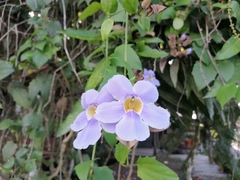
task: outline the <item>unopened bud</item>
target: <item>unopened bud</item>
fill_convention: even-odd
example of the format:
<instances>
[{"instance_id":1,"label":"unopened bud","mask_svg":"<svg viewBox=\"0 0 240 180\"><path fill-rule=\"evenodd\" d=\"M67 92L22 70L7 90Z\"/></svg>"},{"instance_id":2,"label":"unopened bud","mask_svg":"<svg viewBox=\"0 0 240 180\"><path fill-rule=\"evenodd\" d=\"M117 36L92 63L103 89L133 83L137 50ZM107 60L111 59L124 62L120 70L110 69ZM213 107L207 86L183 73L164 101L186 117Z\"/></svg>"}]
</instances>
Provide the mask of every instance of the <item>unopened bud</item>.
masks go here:
<instances>
[{"instance_id":1,"label":"unopened bud","mask_svg":"<svg viewBox=\"0 0 240 180\"><path fill-rule=\"evenodd\" d=\"M191 54L193 50L191 49L193 48L189 48L187 49L186 50L186 54Z\"/></svg>"},{"instance_id":2,"label":"unopened bud","mask_svg":"<svg viewBox=\"0 0 240 180\"><path fill-rule=\"evenodd\" d=\"M143 9L147 9L151 3L152 0L143 0L141 4L141 5Z\"/></svg>"},{"instance_id":3,"label":"unopened bud","mask_svg":"<svg viewBox=\"0 0 240 180\"><path fill-rule=\"evenodd\" d=\"M186 34L182 34L180 38L180 39L184 41L185 40L187 39L187 35Z\"/></svg>"}]
</instances>

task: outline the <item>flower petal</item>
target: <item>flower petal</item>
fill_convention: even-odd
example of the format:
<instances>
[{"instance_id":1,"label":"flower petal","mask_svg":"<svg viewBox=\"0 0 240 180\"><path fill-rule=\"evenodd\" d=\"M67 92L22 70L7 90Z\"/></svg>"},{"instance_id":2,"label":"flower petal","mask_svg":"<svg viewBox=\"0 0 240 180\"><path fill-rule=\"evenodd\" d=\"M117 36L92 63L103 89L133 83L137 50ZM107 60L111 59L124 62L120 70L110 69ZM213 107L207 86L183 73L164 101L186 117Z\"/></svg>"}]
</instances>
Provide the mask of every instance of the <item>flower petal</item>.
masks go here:
<instances>
[{"instance_id":1,"label":"flower petal","mask_svg":"<svg viewBox=\"0 0 240 180\"><path fill-rule=\"evenodd\" d=\"M119 138L125 141L131 141L135 140L142 141L146 140L150 135L149 128L147 124L141 120L139 115L132 111L130 112L125 114L123 118L116 126L116 133Z\"/></svg>"},{"instance_id":2,"label":"flower petal","mask_svg":"<svg viewBox=\"0 0 240 180\"><path fill-rule=\"evenodd\" d=\"M97 98L96 101L97 105L98 105L104 102L110 102L115 100L112 95L108 92L106 84L105 86L103 86L99 93Z\"/></svg>"},{"instance_id":3,"label":"flower petal","mask_svg":"<svg viewBox=\"0 0 240 180\"><path fill-rule=\"evenodd\" d=\"M84 111L80 113L77 117L73 123L73 124L70 125L70 127L73 131L77 132L81 130L87 125L88 121L86 114L86 111Z\"/></svg>"},{"instance_id":4,"label":"flower petal","mask_svg":"<svg viewBox=\"0 0 240 180\"><path fill-rule=\"evenodd\" d=\"M102 128L107 132L110 133L115 133L116 125L118 123L101 123Z\"/></svg>"},{"instance_id":5,"label":"flower petal","mask_svg":"<svg viewBox=\"0 0 240 180\"><path fill-rule=\"evenodd\" d=\"M119 121L123 116L125 112L124 113L124 108L122 103L117 101L112 101L114 102L109 102L103 103L98 106L96 110L95 118L100 121L104 123L115 123Z\"/></svg>"},{"instance_id":6,"label":"flower petal","mask_svg":"<svg viewBox=\"0 0 240 180\"><path fill-rule=\"evenodd\" d=\"M140 81L136 82L136 83L133 87L133 88L136 93L136 95L140 97L144 104L145 103L152 103L156 101L157 101L159 95L158 92L157 88L152 84L150 82L144 80Z\"/></svg>"},{"instance_id":7,"label":"flower petal","mask_svg":"<svg viewBox=\"0 0 240 180\"><path fill-rule=\"evenodd\" d=\"M89 145L93 145L98 141L101 136L101 129L102 129L99 122L97 120L93 119L89 121L87 125L83 130L78 133L77 137L74 141L73 144L74 148L79 149L86 149Z\"/></svg>"},{"instance_id":8,"label":"flower petal","mask_svg":"<svg viewBox=\"0 0 240 180\"><path fill-rule=\"evenodd\" d=\"M158 81L155 77L154 79L151 80L153 81L151 81L153 85L157 86L161 86L160 85L159 79Z\"/></svg>"},{"instance_id":9,"label":"flower petal","mask_svg":"<svg viewBox=\"0 0 240 180\"><path fill-rule=\"evenodd\" d=\"M150 127L158 129L167 129L170 125L170 115L168 111L151 103L152 104L145 104L143 107L142 111L140 115L144 122L146 122Z\"/></svg>"},{"instance_id":10,"label":"flower petal","mask_svg":"<svg viewBox=\"0 0 240 180\"><path fill-rule=\"evenodd\" d=\"M125 76L121 75L115 75L108 81L107 86L108 90L113 97L118 100L123 100L128 96L133 94L133 90L131 82Z\"/></svg>"},{"instance_id":11,"label":"flower petal","mask_svg":"<svg viewBox=\"0 0 240 180\"><path fill-rule=\"evenodd\" d=\"M96 104L96 99L99 93L98 92L98 91L91 89L82 94L81 99L81 104L84 109L87 109L89 105Z\"/></svg>"}]
</instances>

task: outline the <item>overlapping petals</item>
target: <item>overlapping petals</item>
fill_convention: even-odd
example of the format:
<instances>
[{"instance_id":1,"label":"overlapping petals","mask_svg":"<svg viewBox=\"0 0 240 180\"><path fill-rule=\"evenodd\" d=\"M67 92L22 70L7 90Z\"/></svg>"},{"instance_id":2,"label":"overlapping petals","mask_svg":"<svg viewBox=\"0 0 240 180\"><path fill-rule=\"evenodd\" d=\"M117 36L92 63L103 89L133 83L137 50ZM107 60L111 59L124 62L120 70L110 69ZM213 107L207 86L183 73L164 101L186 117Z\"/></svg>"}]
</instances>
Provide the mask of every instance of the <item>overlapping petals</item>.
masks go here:
<instances>
[{"instance_id":1,"label":"overlapping petals","mask_svg":"<svg viewBox=\"0 0 240 180\"><path fill-rule=\"evenodd\" d=\"M150 82L154 85L156 86L160 86L160 84L159 80L156 79L154 71L150 70L144 69L143 75L144 79L145 80Z\"/></svg>"}]
</instances>

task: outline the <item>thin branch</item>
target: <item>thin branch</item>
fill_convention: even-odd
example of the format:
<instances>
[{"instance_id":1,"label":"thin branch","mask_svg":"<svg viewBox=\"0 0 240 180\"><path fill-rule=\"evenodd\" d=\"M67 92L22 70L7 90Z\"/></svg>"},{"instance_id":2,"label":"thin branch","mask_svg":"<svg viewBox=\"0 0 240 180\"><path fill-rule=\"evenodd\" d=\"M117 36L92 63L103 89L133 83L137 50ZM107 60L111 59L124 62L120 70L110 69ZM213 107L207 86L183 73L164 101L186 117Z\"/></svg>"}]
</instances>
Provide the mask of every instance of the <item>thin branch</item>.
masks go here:
<instances>
[{"instance_id":1,"label":"thin branch","mask_svg":"<svg viewBox=\"0 0 240 180\"><path fill-rule=\"evenodd\" d=\"M133 148L132 150L131 159L129 172L127 178L127 180L130 180L133 170L133 166L135 157L136 150L138 143L136 143Z\"/></svg>"}]
</instances>

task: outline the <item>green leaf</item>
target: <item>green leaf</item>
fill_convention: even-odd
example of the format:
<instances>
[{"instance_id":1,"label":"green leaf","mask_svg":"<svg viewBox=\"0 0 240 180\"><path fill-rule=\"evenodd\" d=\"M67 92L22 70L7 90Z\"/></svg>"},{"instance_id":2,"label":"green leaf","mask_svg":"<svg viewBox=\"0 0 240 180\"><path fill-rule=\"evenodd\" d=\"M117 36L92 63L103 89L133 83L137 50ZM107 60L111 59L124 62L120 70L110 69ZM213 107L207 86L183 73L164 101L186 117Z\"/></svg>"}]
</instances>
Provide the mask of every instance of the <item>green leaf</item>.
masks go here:
<instances>
[{"instance_id":1,"label":"green leaf","mask_svg":"<svg viewBox=\"0 0 240 180\"><path fill-rule=\"evenodd\" d=\"M0 130L4 130L8 128L12 125L13 125L13 120L9 119L5 119L1 121L0 124Z\"/></svg>"},{"instance_id":2,"label":"green leaf","mask_svg":"<svg viewBox=\"0 0 240 180\"><path fill-rule=\"evenodd\" d=\"M14 155L17 148L17 145L12 141L7 141L7 142L2 149L2 155L4 162L6 162Z\"/></svg>"},{"instance_id":3,"label":"green leaf","mask_svg":"<svg viewBox=\"0 0 240 180\"><path fill-rule=\"evenodd\" d=\"M26 0L26 3L29 7L30 8L34 11L38 11L45 7L45 3L44 0Z\"/></svg>"},{"instance_id":4,"label":"green leaf","mask_svg":"<svg viewBox=\"0 0 240 180\"><path fill-rule=\"evenodd\" d=\"M150 19L148 17L140 16L140 18L138 20L138 25L146 32L148 32L150 29Z\"/></svg>"},{"instance_id":5,"label":"green leaf","mask_svg":"<svg viewBox=\"0 0 240 180\"><path fill-rule=\"evenodd\" d=\"M112 19L107 19L102 23L101 28L101 32L102 40L105 41L107 40L110 33L112 29L114 22Z\"/></svg>"},{"instance_id":6,"label":"green leaf","mask_svg":"<svg viewBox=\"0 0 240 180\"><path fill-rule=\"evenodd\" d=\"M240 102L240 87L239 85L236 91L235 97L238 102Z\"/></svg>"},{"instance_id":7,"label":"green leaf","mask_svg":"<svg viewBox=\"0 0 240 180\"><path fill-rule=\"evenodd\" d=\"M113 148L117 142L116 135L116 134L109 133L105 131L103 131L103 135L108 144Z\"/></svg>"},{"instance_id":8,"label":"green leaf","mask_svg":"<svg viewBox=\"0 0 240 180\"><path fill-rule=\"evenodd\" d=\"M76 29L68 28L66 30L62 31L60 31L60 33L65 34L70 37L83 40L94 40L98 35L95 30L80 30Z\"/></svg>"},{"instance_id":9,"label":"green leaf","mask_svg":"<svg viewBox=\"0 0 240 180\"><path fill-rule=\"evenodd\" d=\"M192 0L178 0L176 4L175 3L175 7L188 5L191 4Z\"/></svg>"},{"instance_id":10,"label":"green leaf","mask_svg":"<svg viewBox=\"0 0 240 180\"><path fill-rule=\"evenodd\" d=\"M179 65L179 60L178 59L174 59L174 60L171 66L170 67L170 76L174 86L176 89L178 77Z\"/></svg>"},{"instance_id":11,"label":"green leaf","mask_svg":"<svg viewBox=\"0 0 240 180\"><path fill-rule=\"evenodd\" d=\"M34 52L33 50L28 50L23 53L22 54L20 57L20 61L31 60Z\"/></svg>"},{"instance_id":12,"label":"green leaf","mask_svg":"<svg viewBox=\"0 0 240 180\"><path fill-rule=\"evenodd\" d=\"M87 179L88 177L89 172L92 162L93 161L87 161L82 163L81 163L75 166L75 168L74 168L79 179L84 180L89 180Z\"/></svg>"},{"instance_id":13,"label":"green leaf","mask_svg":"<svg viewBox=\"0 0 240 180\"><path fill-rule=\"evenodd\" d=\"M92 15L97 12L97 11L101 9L101 4L98 2L92 2L81 14L79 17L79 20L84 20L88 17Z\"/></svg>"},{"instance_id":14,"label":"green leaf","mask_svg":"<svg viewBox=\"0 0 240 180\"><path fill-rule=\"evenodd\" d=\"M36 129L40 127L43 121L43 114L40 112L34 112L33 115L34 118L32 120L31 127Z\"/></svg>"},{"instance_id":15,"label":"green leaf","mask_svg":"<svg viewBox=\"0 0 240 180\"><path fill-rule=\"evenodd\" d=\"M85 89L85 90L94 89L96 88L103 79L103 78L106 73L106 71L105 71L107 67L108 67L110 62L104 59L102 60L101 60L89 78L86 84Z\"/></svg>"},{"instance_id":16,"label":"green leaf","mask_svg":"<svg viewBox=\"0 0 240 180\"><path fill-rule=\"evenodd\" d=\"M84 110L81 105L80 102L81 101L77 101L74 105L71 112L69 113L67 117L60 125L57 131L57 137L59 137L65 134L70 131L70 126L81 112Z\"/></svg>"},{"instance_id":17,"label":"green leaf","mask_svg":"<svg viewBox=\"0 0 240 180\"><path fill-rule=\"evenodd\" d=\"M102 45L100 46L96 49L84 59L83 63L86 69L90 70L91 68L89 64L89 62L92 57L93 56L97 54L98 53L103 51L103 46Z\"/></svg>"},{"instance_id":18,"label":"green leaf","mask_svg":"<svg viewBox=\"0 0 240 180\"><path fill-rule=\"evenodd\" d=\"M34 120L34 117L35 113L33 112L31 112L27 114L23 117L22 122L22 126L30 126L31 125L33 120Z\"/></svg>"},{"instance_id":19,"label":"green leaf","mask_svg":"<svg viewBox=\"0 0 240 180\"><path fill-rule=\"evenodd\" d=\"M137 12L139 4L139 1L137 0L130 0L132 1L126 0L122 0L122 4L124 8L129 14L133 14Z\"/></svg>"},{"instance_id":20,"label":"green leaf","mask_svg":"<svg viewBox=\"0 0 240 180\"><path fill-rule=\"evenodd\" d=\"M18 158L22 157L26 154L28 153L26 152L30 151L26 148L22 147L16 152L16 158Z\"/></svg>"},{"instance_id":21,"label":"green leaf","mask_svg":"<svg viewBox=\"0 0 240 180\"><path fill-rule=\"evenodd\" d=\"M237 88L235 83L231 84L227 84L222 86L217 93L216 97L220 104L222 108L223 108L226 103L232 98L235 97L236 91L237 93Z\"/></svg>"},{"instance_id":22,"label":"green leaf","mask_svg":"<svg viewBox=\"0 0 240 180\"><path fill-rule=\"evenodd\" d=\"M48 60L48 56L41 51L39 50L35 50L32 57L33 63L37 66L35 67L39 68L45 64Z\"/></svg>"},{"instance_id":23,"label":"green leaf","mask_svg":"<svg viewBox=\"0 0 240 180\"><path fill-rule=\"evenodd\" d=\"M113 19L115 23L116 22L126 22L126 14L122 5L119 1L118 3L118 7L117 11L113 14L111 15L111 19Z\"/></svg>"},{"instance_id":24,"label":"green leaf","mask_svg":"<svg viewBox=\"0 0 240 180\"><path fill-rule=\"evenodd\" d=\"M121 143L118 143L116 146L115 157L119 163L120 162L122 164L124 164L126 160L127 159L129 154L131 150L126 147L126 146Z\"/></svg>"},{"instance_id":25,"label":"green leaf","mask_svg":"<svg viewBox=\"0 0 240 180\"><path fill-rule=\"evenodd\" d=\"M47 30L50 37L53 37L57 35L59 31L63 30L62 29L62 26L60 22L59 21L55 21L51 20L47 23Z\"/></svg>"},{"instance_id":26,"label":"green leaf","mask_svg":"<svg viewBox=\"0 0 240 180\"><path fill-rule=\"evenodd\" d=\"M43 41L39 41L35 43L35 47L40 50L43 51L45 44L46 46L47 41L45 40L41 40Z\"/></svg>"},{"instance_id":27,"label":"green leaf","mask_svg":"<svg viewBox=\"0 0 240 180\"><path fill-rule=\"evenodd\" d=\"M141 41L144 43L163 43L165 42L161 39L157 37L140 37L142 38L138 38L134 41L137 43Z\"/></svg>"},{"instance_id":28,"label":"green leaf","mask_svg":"<svg viewBox=\"0 0 240 180\"><path fill-rule=\"evenodd\" d=\"M12 157L8 160L7 161L3 166L3 168L7 169L11 169L14 165L15 161L15 159L16 158Z\"/></svg>"},{"instance_id":29,"label":"green leaf","mask_svg":"<svg viewBox=\"0 0 240 180\"><path fill-rule=\"evenodd\" d=\"M225 81L226 82L227 82L233 77L234 71L235 68L233 63L228 60L223 60L225 61L219 61L217 65L221 75Z\"/></svg>"},{"instance_id":30,"label":"green leaf","mask_svg":"<svg viewBox=\"0 0 240 180\"><path fill-rule=\"evenodd\" d=\"M24 165L24 169L26 172L30 172L37 168L37 167L36 163L34 159L31 159L27 161Z\"/></svg>"},{"instance_id":31,"label":"green leaf","mask_svg":"<svg viewBox=\"0 0 240 180\"><path fill-rule=\"evenodd\" d=\"M134 50L132 49L131 45L127 45L127 49L126 47L127 53L127 62L133 70L134 69L142 70L142 64L138 56ZM125 60L125 44L123 44L121 45L114 49L116 50L114 52L110 57L116 58L123 61Z\"/></svg>"},{"instance_id":32,"label":"green leaf","mask_svg":"<svg viewBox=\"0 0 240 180\"><path fill-rule=\"evenodd\" d=\"M25 43L20 46L18 52L17 53L17 57L19 57L20 53L21 53L28 48L30 48L32 45L32 40L31 39L27 39L29 40L25 41Z\"/></svg>"},{"instance_id":33,"label":"green leaf","mask_svg":"<svg viewBox=\"0 0 240 180\"><path fill-rule=\"evenodd\" d=\"M176 11L174 7L172 6L170 7L169 7L163 11L158 14L157 17L157 22L159 23L163 20L169 19L173 19L175 16L176 15Z\"/></svg>"},{"instance_id":34,"label":"green leaf","mask_svg":"<svg viewBox=\"0 0 240 180\"><path fill-rule=\"evenodd\" d=\"M214 67L211 63L207 66L202 63L202 67L201 69L203 70L200 70L200 63L198 60L194 65L193 69L192 74L194 78L194 80L197 86L197 88L199 91L204 88L208 84L214 80L217 74L217 73ZM203 80L203 76L204 74L204 78Z\"/></svg>"},{"instance_id":35,"label":"green leaf","mask_svg":"<svg viewBox=\"0 0 240 180\"><path fill-rule=\"evenodd\" d=\"M223 83L221 83L219 78L217 78L214 82L213 86L211 86L211 90L209 91L208 92L204 97L205 98L210 98L215 97L219 89L221 88L222 84Z\"/></svg>"},{"instance_id":36,"label":"green leaf","mask_svg":"<svg viewBox=\"0 0 240 180\"><path fill-rule=\"evenodd\" d=\"M14 72L14 70L12 66L9 62L1 60L0 61L0 80L1 80L8 76L13 72Z\"/></svg>"},{"instance_id":37,"label":"green leaf","mask_svg":"<svg viewBox=\"0 0 240 180\"><path fill-rule=\"evenodd\" d=\"M227 59L231 57L232 57L240 52L240 40L233 35L230 39L229 38L227 42L225 42L225 43L220 51L217 52L215 59L218 60L222 60Z\"/></svg>"},{"instance_id":38,"label":"green leaf","mask_svg":"<svg viewBox=\"0 0 240 180\"><path fill-rule=\"evenodd\" d=\"M207 66L211 61L211 60L208 53L207 52L203 47L205 46L198 46L198 45L195 41L193 44L192 42L192 46L194 51L197 55L200 60L201 57L203 63L204 62ZM202 56L202 50L204 51Z\"/></svg>"},{"instance_id":39,"label":"green leaf","mask_svg":"<svg viewBox=\"0 0 240 180\"><path fill-rule=\"evenodd\" d=\"M214 98L206 98L205 101L207 103L205 103L207 107L210 119L213 120L214 114L215 114L214 109Z\"/></svg>"},{"instance_id":40,"label":"green leaf","mask_svg":"<svg viewBox=\"0 0 240 180\"><path fill-rule=\"evenodd\" d=\"M146 158L139 157L139 158L137 161L137 165L138 169L137 174L142 180L156 180L157 177L161 177L161 180L179 180L179 178L177 174L169 168L155 159L155 157L144 157Z\"/></svg>"},{"instance_id":41,"label":"green leaf","mask_svg":"<svg viewBox=\"0 0 240 180\"><path fill-rule=\"evenodd\" d=\"M178 30L182 28L184 24L184 23L183 19L181 19L177 17L175 17L173 21L173 25L174 29Z\"/></svg>"},{"instance_id":42,"label":"green leaf","mask_svg":"<svg viewBox=\"0 0 240 180\"><path fill-rule=\"evenodd\" d=\"M118 1L116 0L101 0L101 6L103 10L105 13L106 14L109 16L111 14L117 11L118 7Z\"/></svg>"},{"instance_id":43,"label":"green leaf","mask_svg":"<svg viewBox=\"0 0 240 180\"><path fill-rule=\"evenodd\" d=\"M114 180L113 173L113 171L106 166L102 166L104 167L95 167L94 169L93 180Z\"/></svg>"},{"instance_id":44,"label":"green leaf","mask_svg":"<svg viewBox=\"0 0 240 180\"><path fill-rule=\"evenodd\" d=\"M31 102L28 97L28 93L27 93L26 89L22 88L18 87L20 88L13 88L10 93L11 93L12 96L15 102L21 106L27 109L30 108L31 104Z\"/></svg>"},{"instance_id":45,"label":"green leaf","mask_svg":"<svg viewBox=\"0 0 240 180\"><path fill-rule=\"evenodd\" d=\"M164 51L160 51L156 49L153 49L146 45L145 44L144 49L140 50L142 51L137 52L138 55L143 57L158 58L163 58L168 56L169 55L168 53Z\"/></svg>"}]
</instances>

